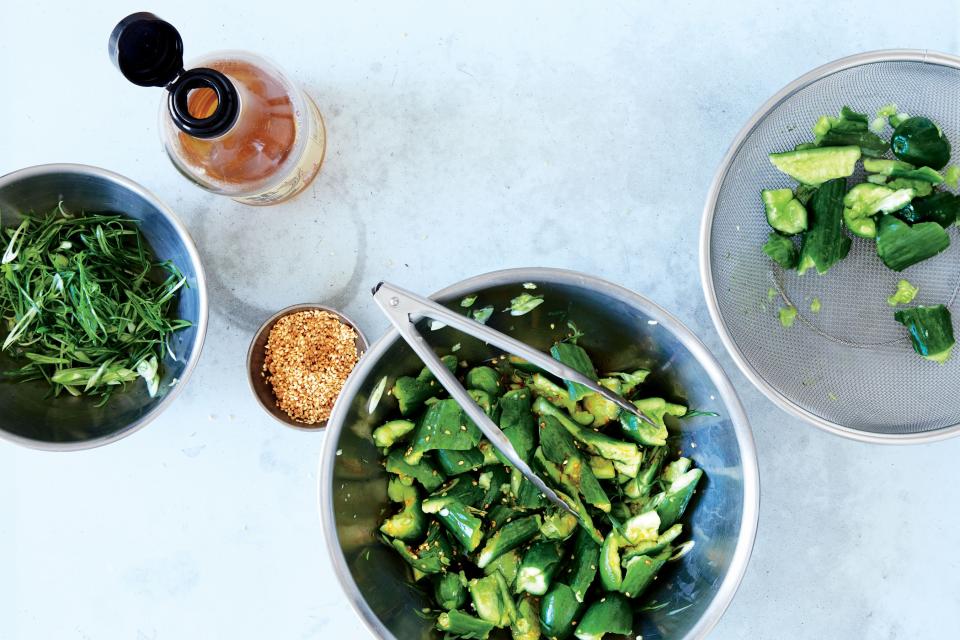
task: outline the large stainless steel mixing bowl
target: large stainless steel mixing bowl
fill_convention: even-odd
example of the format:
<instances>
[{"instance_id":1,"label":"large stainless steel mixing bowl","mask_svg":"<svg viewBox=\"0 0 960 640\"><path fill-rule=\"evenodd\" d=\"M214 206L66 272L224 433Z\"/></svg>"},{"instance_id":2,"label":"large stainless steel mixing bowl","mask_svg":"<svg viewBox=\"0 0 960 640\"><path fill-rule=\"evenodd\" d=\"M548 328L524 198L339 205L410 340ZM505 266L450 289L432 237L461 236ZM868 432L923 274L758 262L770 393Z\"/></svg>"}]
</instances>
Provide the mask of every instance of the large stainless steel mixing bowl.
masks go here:
<instances>
[{"instance_id":1,"label":"large stainless steel mixing bowl","mask_svg":"<svg viewBox=\"0 0 960 640\"><path fill-rule=\"evenodd\" d=\"M155 398L149 397L144 384L133 384L121 393L115 393L107 404L97 408L97 399L65 397L53 399L47 397L49 389L44 383L0 383L0 436L26 446L51 450L77 450L103 445L128 435L146 424L171 404L188 379L199 358L207 323L208 310L205 278L198 253L186 229L169 208L139 185L117 174L91 166L68 164L51 164L28 168L0 177L0 214L4 226L17 223L17 211L51 211L62 200L68 209L122 213L139 221L142 232L158 260L172 260L186 277L186 285L179 291L177 316L192 322L192 326L175 334L170 345L177 358L164 358L160 391ZM7 356L0 353L0 370L12 369L16 364Z\"/></svg>"},{"instance_id":2,"label":"large stainless steel mixing bowl","mask_svg":"<svg viewBox=\"0 0 960 640\"><path fill-rule=\"evenodd\" d=\"M759 488L757 464L751 432L736 393L717 362L700 341L678 321L651 301L622 288L581 274L551 269L517 269L497 272L469 279L436 293L433 298L455 307L467 294L479 294L478 306L490 304L497 310L489 324L545 351L569 319L586 333L581 341L596 358L601 370L622 370L647 365L654 371L649 380L657 393L697 408L719 412L720 416L685 420L681 431L672 435L671 444L693 458L705 470L707 480L691 508L688 521L696 546L683 560L671 567L644 598L654 610L638 613L637 629L644 638L703 638L728 606L746 569L757 527ZM422 364L393 330L372 346L347 383L328 423L319 479L320 508L326 540L338 578L356 610L376 636L404 640L440 637L418 613L428 602L409 581L404 563L377 539L377 521L387 502L385 473L369 434L394 407L394 400L385 394L371 415L368 409L370 393L386 375L389 387L397 376L418 371ZM493 355L489 346L449 329L422 332L433 345L444 350L460 342L458 354L470 362ZM535 283L546 301L526 317L513 317L501 312L527 281Z\"/></svg>"}]
</instances>

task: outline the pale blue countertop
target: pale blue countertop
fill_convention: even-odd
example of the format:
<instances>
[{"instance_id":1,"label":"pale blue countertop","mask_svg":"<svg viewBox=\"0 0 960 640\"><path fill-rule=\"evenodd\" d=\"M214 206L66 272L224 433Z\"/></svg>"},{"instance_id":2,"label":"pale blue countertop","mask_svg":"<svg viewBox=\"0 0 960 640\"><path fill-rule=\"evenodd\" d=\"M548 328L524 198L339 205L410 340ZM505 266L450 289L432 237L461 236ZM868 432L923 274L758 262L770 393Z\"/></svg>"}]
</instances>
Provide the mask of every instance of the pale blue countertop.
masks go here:
<instances>
[{"instance_id":1,"label":"pale blue countertop","mask_svg":"<svg viewBox=\"0 0 960 640\"><path fill-rule=\"evenodd\" d=\"M960 622L960 483L955 479L960 440L901 448L863 445L830 436L782 413L748 384L724 351L707 314L697 272L697 232L707 187L730 140L758 106L783 85L820 63L865 50L905 46L957 53L960 24L956 2L845 2L603 3L486 3L476 13L439 3L273 2L7 2L0 48L0 173L39 163L72 160L122 172L155 192L184 218L200 249L210 278L211 318L202 361L172 409L134 436L98 450L61 455L31 451L0 441L0 638L122 640L361 638L367 634L342 594L327 559L316 507L316 469L323 436L285 429L263 413L248 391L243 360L252 331L268 314L293 302L322 301L351 313L372 338L387 326L366 293L382 277L427 293L470 275L511 266L555 266L581 270L633 288L674 312L714 350L734 382L750 415L760 457L762 496L759 538L741 590L714 633L715 638L925 638L954 636ZM307 194L278 208L249 208L195 189L176 173L159 146L156 123L161 91L128 85L106 58L106 38L118 18L146 7L179 26L189 56L224 48L251 49L275 59L310 90L327 121L329 140L327 163Z\"/></svg>"}]
</instances>

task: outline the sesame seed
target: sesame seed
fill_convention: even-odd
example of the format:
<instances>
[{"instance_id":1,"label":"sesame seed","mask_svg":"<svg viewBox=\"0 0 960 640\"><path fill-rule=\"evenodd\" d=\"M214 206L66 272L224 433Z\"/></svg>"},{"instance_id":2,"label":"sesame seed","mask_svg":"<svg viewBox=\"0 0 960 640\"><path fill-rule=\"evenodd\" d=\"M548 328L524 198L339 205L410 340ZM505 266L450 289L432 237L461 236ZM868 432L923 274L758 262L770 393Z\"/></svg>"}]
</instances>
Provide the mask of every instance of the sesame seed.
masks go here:
<instances>
[{"instance_id":1,"label":"sesame seed","mask_svg":"<svg viewBox=\"0 0 960 640\"><path fill-rule=\"evenodd\" d=\"M263 371L273 390L277 406L295 420L305 424L315 424L328 420L334 403L346 380L358 361L356 332L333 314L323 311L309 310L283 316L273 325L267 341Z\"/></svg>"}]
</instances>

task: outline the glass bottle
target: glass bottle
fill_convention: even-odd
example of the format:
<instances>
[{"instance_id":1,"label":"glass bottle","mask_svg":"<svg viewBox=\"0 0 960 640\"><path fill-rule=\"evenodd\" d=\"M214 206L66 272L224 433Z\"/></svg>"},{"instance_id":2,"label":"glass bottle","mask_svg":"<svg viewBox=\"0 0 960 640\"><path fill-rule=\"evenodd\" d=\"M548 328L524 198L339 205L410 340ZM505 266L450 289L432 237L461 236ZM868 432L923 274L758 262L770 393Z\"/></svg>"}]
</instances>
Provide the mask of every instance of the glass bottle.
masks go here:
<instances>
[{"instance_id":1,"label":"glass bottle","mask_svg":"<svg viewBox=\"0 0 960 640\"><path fill-rule=\"evenodd\" d=\"M324 159L326 138L322 117L310 97L291 83L274 65L259 56L235 50L209 54L191 62L189 70L184 68L182 38L173 26L150 13L134 13L120 22L110 36L109 55L124 76L135 85L165 87L168 93L160 112L160 129L164 147L173 164L184 176L205 189L254 206L280 203L302 191L317 174Z\"/></svg>"}]
</instances>

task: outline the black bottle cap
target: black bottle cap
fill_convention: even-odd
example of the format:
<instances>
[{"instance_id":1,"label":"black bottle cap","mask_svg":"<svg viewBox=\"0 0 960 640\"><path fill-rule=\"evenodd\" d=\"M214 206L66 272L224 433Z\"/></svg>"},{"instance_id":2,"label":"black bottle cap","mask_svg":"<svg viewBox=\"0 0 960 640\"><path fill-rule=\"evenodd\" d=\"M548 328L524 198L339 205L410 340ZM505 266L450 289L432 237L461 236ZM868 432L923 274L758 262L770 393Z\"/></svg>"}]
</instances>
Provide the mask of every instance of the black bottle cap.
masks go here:
<instances>
[{"instance_id":1,"label":"black bottle cap","mask_svg":"<svg viewBox=\"0 0 960 640\"><path fill-rule=\"evenodd\" d=\"M183 44L181 36L174 26L149 12L140 12L129 15L117 24L110 36L108 50L111 60L129 81L139 86L165 87L169 91L168 110L175 125L190 136L201 138L216 137L228 131L238 118L240 106L236 88L227 76L215 69L201 68L185 71L183 67ZM191 115L189 109L189 96L191 91L204 88L212 90L217 97L217 105L213 113L206 117L200 118Z\"/></svg>"},{"instance_id":2,"label":"black bottle cap","mask_svg":"<svg viewBox=\"0 0 960 640\"><path fill-rule=\"evenodd\" d=\"M180 35L174 27L151 13L140 12L129 15L118 23L111 33L108 46L108 51L112 61L129 81L140 86L166 86L175 80L183 69L183 43Z\"/></svg>"}]
</instances>

